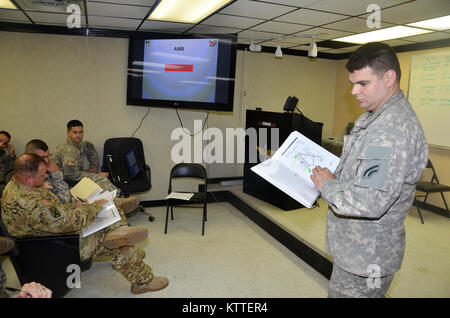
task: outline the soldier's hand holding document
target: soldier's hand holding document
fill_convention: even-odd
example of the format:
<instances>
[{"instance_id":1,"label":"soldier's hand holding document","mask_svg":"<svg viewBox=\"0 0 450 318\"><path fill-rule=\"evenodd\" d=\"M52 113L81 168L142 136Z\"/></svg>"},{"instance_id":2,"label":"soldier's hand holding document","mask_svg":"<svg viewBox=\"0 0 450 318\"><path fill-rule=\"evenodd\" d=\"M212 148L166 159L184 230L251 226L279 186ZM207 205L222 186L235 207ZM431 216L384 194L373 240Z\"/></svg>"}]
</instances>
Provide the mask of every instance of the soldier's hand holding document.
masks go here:
<instances>
[{"instance_id":1,"label":"soldier's hand holding document","mask_svg":"<svg viewBox=\"0 0 450 318\"><path fill-rule=\"evenodd\" d=\"M338 164L340 159L336 156L312 141L297 131L293 131L271 158L251 168L251 170L308 208L311 208L319 196L319 192L310 178L313 168L318 165L324 168L328 168L333 174Z\"/></svg>"},{"instance_id":2,"label":"soldier's hand holding document","mask_svg":"<svg viewBox=\"0 0 450 318\"><path fill-rule=\"evenodd\" d=\"M117 194L117 190L111 191L105 191L93 181L85 177L77 184L77 185L70 190L72 196L88 201L89 204L99 200L104 200L108 201L97 215L95 220L89 225L82 230L82 237L85 237L96 232L121 220L120 215L113 201Z\"/></svg>"}]
</instances>

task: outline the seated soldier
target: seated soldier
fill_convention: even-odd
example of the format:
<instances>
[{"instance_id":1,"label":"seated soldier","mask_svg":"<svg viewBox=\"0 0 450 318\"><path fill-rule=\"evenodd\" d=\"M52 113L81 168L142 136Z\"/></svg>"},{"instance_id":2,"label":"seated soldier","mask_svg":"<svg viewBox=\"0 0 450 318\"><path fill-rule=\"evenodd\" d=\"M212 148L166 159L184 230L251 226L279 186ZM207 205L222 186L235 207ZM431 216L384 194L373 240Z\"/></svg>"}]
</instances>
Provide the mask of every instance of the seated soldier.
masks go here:
<instances>
[{"instance_id":1,"label":"seated soldier","mask_svg":"<svg viewBox=\"0 0 450 318\"><path fill-rule=\"evenodd\" d=\"M77 198L73 198L70 193L68 184L64 181L62 172L52 159L50 157L49 149L47 145L44 141L37 139L33 139L26 144L25 151L27 153L33 153L41 157L47 165L47 174L48 176L44 183L45 187L56 195L62 203L66 203L75 202ZM138 200L136 197L122 198L115 197L114 201L115 205L119 208L124 209L124 213L127 214L136 209Z\"/></svg>"},{"instance_id":2,"label":"seated soldier","mask_svg":"<svg viewBox=\"0 0 450 318\"><path fill-rule=\"evenodd\" d=\"M103 200L97 201L91 204L81 203L61 203L55 195L44 187L44 182L47 176L47 166L43 159L36 155L27 153L20 156L14 163L14 176L5 188L1 202L3 223L10 234L17 237L32 236L46 236L54 234L71 233L81 233L82 229L92 223L107 201ZM135 294L164 289L168 284L168 280L163 277L157 277L153 275L151 267L143 262L145 252L136 250L133 246L145 239L148 234L148 229L141 227L128 227L122 211L121 214L122 220L104 229L83 238L80 235L80 255L82 260L103 256L112 256L112 266L126 277L131 283L131 292Z\"/></svg>"},{"instance_id":3,"label":"seated soldier","mask_svg":"<svg viewBox=\"0 0 450 318\"><path fill-rule=\"evenodd\" d=\"M98 173L99 161L97 152L93 144L88 141L83 141L84 133L83 124L78 120L72 120L67 123L67 142L58 146L53 156L54 161L62 172L65 180L71 186L80 181L83 177L87 177L96 183L104 190L110 191L117 190L117 196L121 195L119 190L107 179L108 175L107 171ZM120 200L126 214L136 209L139 205L139 201L137 197L131 197L127 198L121 198ZM85 169L85 161L89 162L89 167Z\"/></svg>"},{"instance_id":4,"label":"seated soldier","mask_svg":"<svg viewBox=\"0 0 450 318\"><path fill-rule=\"evenodd\" d=\"M0 197L5 186L8 182L11 176L10 172L12 171L14 161L16 158L14 145L10 144L11 136L8 132L4 131L0 131Z\"/></svg>"}]
</instances>

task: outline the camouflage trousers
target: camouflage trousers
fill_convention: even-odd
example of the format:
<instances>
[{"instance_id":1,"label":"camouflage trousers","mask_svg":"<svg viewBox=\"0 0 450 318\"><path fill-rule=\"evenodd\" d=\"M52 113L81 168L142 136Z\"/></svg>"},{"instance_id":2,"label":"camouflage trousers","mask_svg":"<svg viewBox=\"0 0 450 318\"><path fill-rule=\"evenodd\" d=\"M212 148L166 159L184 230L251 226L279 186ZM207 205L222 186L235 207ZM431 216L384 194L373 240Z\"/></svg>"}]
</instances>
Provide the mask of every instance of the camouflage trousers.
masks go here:
<instances>
[{"instance_id":1,"label":"camouflage trousers","mask_svg":"<svg viewBox=\"0 0 450 318\"><path fill-rule=\"evenodd\" d=\"M385 296L393 279L394 274L389 275L377 278L359 276L348 272L339 267L334 264L330 281L328 292L328 298L381 298ZM374 280L376 279L380 280L377 282Z\"/></svg>"},{"instance_id":2,"label":"camouflage trousers","mask_svg":"<svg viewBox=\"0 0 450 318\"><path fill-rule=\"evenodd\" d=\"M135 247L123 247L115 249L107 249L102 243L106 235L117 227L128 224L122 209L120 207L118 210L122 218L122 220L102 230L92 234L84 238L80 238L80 255L82 260L90 258L102 257L103 256L112 256L112 266L121 273L132 283L137 283L141 284L151 281L153 277L152 268L141 259L138 255Z\"/></svg>"}]
</instances>

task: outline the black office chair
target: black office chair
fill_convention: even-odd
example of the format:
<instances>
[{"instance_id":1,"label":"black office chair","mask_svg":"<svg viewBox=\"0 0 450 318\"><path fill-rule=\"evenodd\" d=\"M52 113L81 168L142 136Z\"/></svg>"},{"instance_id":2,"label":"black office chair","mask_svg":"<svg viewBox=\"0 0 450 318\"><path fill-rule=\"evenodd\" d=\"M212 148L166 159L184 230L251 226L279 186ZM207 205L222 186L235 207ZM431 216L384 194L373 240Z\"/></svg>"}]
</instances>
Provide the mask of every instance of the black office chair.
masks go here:
<instances>
[{"instance_id":1,"label":"black office chair","mask_svg":"<svg viewBox=\"0 0 450 318\"><path fill-rule=\"evenodd\" d=\"M425 169L431 169L432 173L432 177L430 182L418 182L416 186L416 190L427 193L424 195L418 195L415 197L424 197L424 201L418 201L425 203L430 193L440 193L448 213L449 209L443 193L450 191L450 186L444 185L445 184L440 184L435 170L429 158L427 165ZM421 219L422 224L424 224L423 218L420 209L418 205L416 205Z\"/></svg>"},{"instance_id":2,"label":"black office chair","mask_svg":"<svg viewBox=\"0 0 450 318\"><path fill-rule=\"evenodd\" d=\"M68 285L67 281L73 281L68 277L75 272L69 265L78 265L81 272L91 266L91 259L82 262L80 259L79 248L79 235L62 235L39 237L32 237L16 238L11 236L6 229L1 219L1 210L0 212L0 235L10 237L14 239L15 245L11 251L7 253L11 261L21 285L34 281L42 284L52 290L52 297L62 297L71 289Z\"/></svg>"},{"instance_id":3,"label":"black office chair","mask_svg":"<svg viewBox=\"0 0 450 318\"><path fill-rule=\"evenodd\" d=\"M143 145L140 139L132 137L120 137L107 139L104 144L103 160L102 171L109 172L108 178L115 186L121 190L121 195L127 198L131 194L147 191L151 188L151 171L150 166L146 164L143 148ZM138 165L143 169L133 179L131 176L126 167L125 156L131 149L134 149L138 161ZM120 164L121 167L117 166L114 168L123 168L119 171L114 169L108 161L113 158L116 159L116 163ZM154 221L154 217L149 213L149 221ZM139 209L142 212L146 212L140 204ZM124 178L120 178L120 174L128 174Z\"/></svg>"},{"instance_id":4,"label":"black office chair","mask_svg":"<svg viewBox=\"0 0 450 318\"><path fill-rule=\"evenodd\" d=\"M171 211L171 219L173 220L173 206L184 207L203 208L202 225L202 235L204 235L204 231L205 221L207 221L207 172L205 168L199 164L195 164L181 163L176 165L171 169L168 192L169 194L173 191L172 183L173 179L184 178L195 178L204 180L204 184L201 184L199 192L194 192L194 194L189 201L180 199L167 199L167 204L165 228L165 234L167 234L168 219L169 207ZM198 204L203 204L199 207ZM189 193L188 191L183 193Z\"/></svg>"}]
</instances>

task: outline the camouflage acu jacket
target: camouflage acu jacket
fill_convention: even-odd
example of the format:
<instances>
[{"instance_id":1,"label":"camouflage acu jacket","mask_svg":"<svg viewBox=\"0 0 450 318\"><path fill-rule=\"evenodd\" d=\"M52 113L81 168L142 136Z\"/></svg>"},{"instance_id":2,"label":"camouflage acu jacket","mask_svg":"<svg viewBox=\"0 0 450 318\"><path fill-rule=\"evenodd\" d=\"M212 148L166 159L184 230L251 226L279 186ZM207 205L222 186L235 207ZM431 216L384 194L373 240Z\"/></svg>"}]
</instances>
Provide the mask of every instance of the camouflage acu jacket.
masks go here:
<instances>
[{"instance_id":1,"label":"camouflage acu jacket","mask_svg":"<svg viewBox=\"0 0 450 318\"><path fill-rule=\"evenodd\" d=\"M47 172L48 176L49 177L45 180L44 185L47 189L56 195L59 200L63 203L68 203L73 202L72 197L70 193L68 184L64 181L63 174L61 170L51 173Z\"/></svg>"},{"instance_id":2,"label":"camouflage acu jacket","mask_svg":"<svg viewBox=\"0 0 450 318\"><path fill-rule=\"evenodd\" d=\"M420 177L428 159L428 147L419 121L409 103L401 91L386 102L376 113L366 112L359 117L349 135L345 136L342 156L335 173L336 179L326 180L322 186L322 196L329 204L327 219L327 248L333 258L334 263L346 271L365 277L370 276L369 265L378 265L382 276L392 274L399 269L403 258L405 246L405 232L403 223L413 202L415 194L415 186Z\"/></svg>"},{"instance_id":3,"label":"camouflage acu jacket","mask_svg":"<svg viewBox=\"0 0 450 318\"><path fill-rule=\"evenodd\" d=\"M98 202L92 204L88 204L75 208L72 203L65 204L61 203L55 195L46 189L44 185L38 188L30 188L16 182L14 176L6 187L1 200L2 212L2 220L8 232L13 236L19 237L28 236L43 236L62 233L80 233L81 229L92 223L98 213L102 208Z\"/></svg>"},{"instance_id":4,"label":"camouflage acu jacket","mask_svg":"<svg viewBox=\"0 0 450 318\"><path fill-rule=\"evenodd\" d=\"M93 167L98 168L99 164L98 154L93 144L87 141L82 141L80 145L76 145L67 140L65 144L59 145L53 155L53 159L62 171L66 180L75 181L79 181L83 177L90 175L86 170ZM85 158L88 162L89 166L85 168Z\"/></svg>"}]
</instances>

